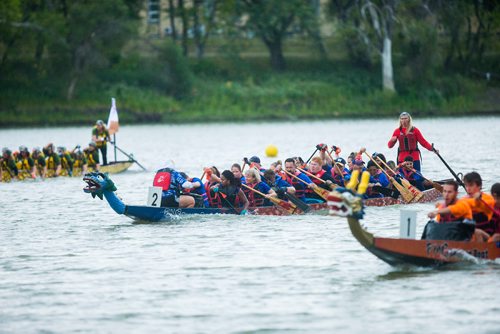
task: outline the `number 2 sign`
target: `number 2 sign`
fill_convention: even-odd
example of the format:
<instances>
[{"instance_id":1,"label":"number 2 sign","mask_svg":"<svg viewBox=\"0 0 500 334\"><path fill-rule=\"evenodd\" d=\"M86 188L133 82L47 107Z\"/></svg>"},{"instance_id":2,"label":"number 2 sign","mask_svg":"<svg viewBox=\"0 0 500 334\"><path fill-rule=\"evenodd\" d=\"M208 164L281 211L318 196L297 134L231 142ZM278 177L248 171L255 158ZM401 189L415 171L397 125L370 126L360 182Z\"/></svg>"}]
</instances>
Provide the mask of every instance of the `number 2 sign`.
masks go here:
<instances>
[{"instance_id":1,"label":"number 2 sign","mask_svg":"<svg viewBox=\"0 0 500 334\"><path fill-rule=\"evenodd\" d=\"M157 187L151 186L153 187L149 187L147 202L147 206L157 207L161 207L162 187Z\"/></svg>"}]
</instances>

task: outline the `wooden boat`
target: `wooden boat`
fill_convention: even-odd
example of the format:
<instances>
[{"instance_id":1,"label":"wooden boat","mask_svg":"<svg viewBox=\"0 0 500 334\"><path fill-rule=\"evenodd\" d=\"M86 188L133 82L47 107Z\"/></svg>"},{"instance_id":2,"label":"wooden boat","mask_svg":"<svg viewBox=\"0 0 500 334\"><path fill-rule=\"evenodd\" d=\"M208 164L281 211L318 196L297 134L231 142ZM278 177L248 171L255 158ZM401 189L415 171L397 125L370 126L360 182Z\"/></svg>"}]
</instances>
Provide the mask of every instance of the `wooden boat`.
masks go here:
<instances>
[{"instance_id":1,"label":"wooden boat","mask_svg":"<svg viewBox=\"0 0 500 334\"><path fill-rule=\"evenodd\" d=\"M101 165L100 168L100 172L104 173L115 174L123 172L127 170L134 162L134 161L129 160L127 161L113 161L109 163L106 165Z\"/></svg>"},{"instance_id":2,"label":"wooden boat","mask_svg":"<svg viewBox=\"0 0 500 334\"><path fill-rule=\"evenodd\" d=\"M360 220L363 215L363 205L361 199L351 192L346 190L342 192L333 191L329 197L329 203L332 215L346 216L348 221L349 227L353 235L360 244L373 254L382 260L392 265L405 265L432 266L475 259L482 259L493 260L500 257L500 242L455 241L449 240L421 240L377 237L362 227Z\"/></svg>"}]
</instances>

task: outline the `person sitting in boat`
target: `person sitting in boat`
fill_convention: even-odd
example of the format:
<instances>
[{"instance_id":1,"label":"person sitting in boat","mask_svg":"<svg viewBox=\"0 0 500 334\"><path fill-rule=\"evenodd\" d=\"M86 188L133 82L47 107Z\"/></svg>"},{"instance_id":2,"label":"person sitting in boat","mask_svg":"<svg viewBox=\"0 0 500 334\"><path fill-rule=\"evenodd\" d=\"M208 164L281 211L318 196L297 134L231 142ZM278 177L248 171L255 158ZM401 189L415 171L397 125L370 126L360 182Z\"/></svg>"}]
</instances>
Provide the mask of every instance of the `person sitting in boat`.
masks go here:
<instances>
[{"instance_id":1,"label":"person sitting in boat","mask_svg":"<svg viewBox=\"0 0 500 334\"><path fill-rule=\"evenodd\" d=\"M387 196L391 196L392 191L388 188L390 183L387 177L372 160L367 163L367 169L370 174L370 178L366 194L364 195L368 198L374 198Z\"/></svg>"},{"instance_id":2,"label":"person sitting in boat","mask_svg":"<svg viewBox=\"0 0 500 334\"><path fill-rule=\"evenodd\" d=\"M414 186L421 191L424 191L425 189L423 182L424 180L420 174L414 169L414 161L412 156L407 156L402 164L400 164L399 173L399 175L407 180Z\"/></svg>"},{"instance_id":3,"label":"person sitting in boat","mask_svg":"<svg viewBox=\"0 0 500 334\"><path fill-rule=\"evenodd\" d=\"M292 186L285 180L278 175L273 170L269 169L270 170L265 170L263 177L265 183L274 190L278 197L283 200L287 200L286 193L295 194L296 189Z\"/></svg>"},{"instance_id":4,"label":"person sitting in boat","mask_svg":"<svg viewBox=\"0 0 500 334\"><path fill-rule=\"evenodd\" d=\"M361 178L362 172L366 170L365 166L365 162L363 161L359 155L352 160L352 167L351 172L344 177L345 181L345 185L346 184L351 180L352 173L356 170L360 171L359 172L359 181Z\"/></svg>"},{"instance_id":5,"label":"person sitting in boat","mask_svg":"<svg viewBox=\"0 0 500 334\"><path fill-rule=\"evenodd\" d=\"M99 154L97 150L97 146L95 142L91 141L88 147L84 149L84 154L85 158L87 161L87 168L92 169L97 172L100 168Z\"/></svg>"},{"instance_id":6,"label":"person sitting in boat","mask_svg":"<svg viewBox=\"0 0 500 334\"><path fill-rule=\"evenodd\" d=\"M307 186L310 184L314 184L308 176L301 172L296 169L296 164L294 158L287 158L285 161L285 170L287 173L285 179L291 185L296 189L295 196L301 200L307 203L306 196L306 191L309 187ZM298 178L304 181L304 183L296 179ZM297 176L293 178L291 175Z\"/></svg>"},{"instance_id":7,"label":"person sitting in boat","mask_svg":"<svg viewBox=\"0 0 500 334\"><path fill-rule=\"evenodd\" d=\"M62 167L60 159L58 155L55 151L53 143L48 143L43 149L46 161L48 178L49 177L56 177L60 176L62 171Z\"/></svg>"},{"instance_id":8,"label":"person sitting in boat","mask_svg":"<svg viewBox=\"0 0 500 334\"><path fill-rule=\"evenodd\" d=\"M99 151L100 149L103 159L103 165L107 165L107 143L110 139L110 136L105 124L102 120L98 120L92 130L92 135L91 140L96 143L96 146Z\"/></svg>"},{"instance_id":9,"label":"person sitting in boat","mask_svg":"<svg viewBox=\"0 0 500 334\"><path fill-rule=\"evenodd\" d=\"M397 170L395 162L393 160L389 160L387 163L387 166L382 166L387 173L389 175L393 177L395 176L394 170L395 171Z\"/></svg>"},{"instance_id":10,"label":"person sitting in boat","mask_svg":"<svg viewBox=\"0 0 500 334\"><path fill-rule=\"evenodd\" d=\"M72 160L73 158L73 176L77 176L84 175L87 173L87 161L85 156L81 150L81 149L80 145L78 145L72 150L71 155Z\"/></svg>"},{"instance_id":11,"label":"person sitting in boat","mask_svg":"<svg viewBox=\"0 0 500 334\"><path fill-rule=\"evenodd\" d=\"M320 156L316 156L311 159L308 168L308 172L316 177L310 176L310 180L319 187L328 190L332 190L334 186L334 180L331 175L327 170L323 168L323 161ZM306 197L311 199L315 199L324 203L324 199L315 192L310 188L306 188Z\"/></svg>"},{"instance_id":12,"label":"person sitting in boat","mask_svg":"<svg viewBox=\"0 0 500 334\"><path fill-rule=\"evenodd\" d=\"M494 210L492 210L495 205L495 200L492 195L486 193L481 191L482 187L482 180L480 175L476 172L466 173L463 179L467 194L464 198L472 209L472 214L473 218L476 223L476 231L477 229L476 237L480 240L487 240L491 234L493 234L495 229L491 222ZM482 230L485 233L481 233Z\"/></svg>"},{"instance_id":13,"label":"person sitting in boat","mask_svg":"<svg viewBox=\"0 0 500 334\"><path fill-rule=\"evenodd\" d=\"M413 157L414 161L414 167L417 171L421 171L420 151L418 147L418 143L428 150L438 152L438 150L434 150L433 146L424 138L419 129L413 126L411 115L407 112L401 112L399 119L399 127L394 131L392 136L388 143L388 147L392 149L398 141L399 145L397 159L398 164L402 163L407 156Z\"/></svg>"},{"instance_id":14,"label":"person sitting in boat","mask_svg":"<svg viewBox=\"0 0 500 334\"><path fill-rule=\"evenodd\" d=\"M36 147L32 149L32 153L31 155L33 160L34 160L36 171L40 177L45 178L46 178L47 174L47 169L45 157L41 151L39 147Z\"/></svg>"},{"instance_id":15,"label":"person sitting in boat","mask_svg":"<svg viewBox=\"0 0 500 334\"><path fill-rule=\"evenodd\" d=\"M211 187L219 183L220 183L220 173L217 167L214 166L206 168L204 170L205 177L207 181L205 182L204 186L207 196L210 208L211 207L217 207L219 206L218 202L218 198L214 196L216 195L211 191Z\"/></svg>"},{"instance_id":16,"label":"person sitting in boat","mask_svg":"<svg viewBox=\"0 0 500 334\"><path fill-rule=\"evenodd\" d=\"M472 210L466 200L462 199L458 199L458 182L451 180L444 182L442 194L444 200L436 205L436 209L428 213L428 217L440 223L455 222L466 220L472 220Z\"/></svg>"},{"instance_id":17,"label":"person sitting in boat","mask_svg":"<svg viewBox=\"0 0 500 334\"><path fill-rule=\"evenodd\" d=\"M496 183L492 185L491 190L491 194L495 200L495 204L494 209L495 209L491 222L494 228L494 232L492 236L490 237L489 241L493 241L496 242L500 241L500 183Z\"/></svg>"},{"instance_id":18,"label":"person sitting in boat","mask_svg":"<svg viewBox=\"0 0 500 334\"><path fill-rule=\"evenodd\" d=\"M15 161L12 155L12 151L6 147L5 146L2 150L2 157L0 160L0 166L1 176L0 180L4 181L8 181L13 178L17 178L18 176L18 169L16 165Z\"/></svg>"},{"instance_id":19,"label":"person sitting in boat","mask_svg":"<svg viewBox=\"0 0 500 334\"><path fill-rule=\"evenodd\" d=\"M74 162L71 156L69 151L67 151L65 147L61 146L60 145L57 149L58 154L61 162L61 174L64 176L72 176L73 174L73 166Z\"/></svg>"},{"instance_id":20,"label":"person sitting in boat","mask_svg":"<svg viewBox=\"0 0 500 334\"><path fill-rule=\"evenodd\" d=\"M235 178L239 179L242 184L246 183L246 181L244 175L243 176L241 165L237 163L234 163L231 167L231 171L235 177Z\"/></svg>"},{"instance_id":21,"label":"person sitting in boat","mask_svg":"<svg viewBox=\"0 0 500 334\"><path fill-rule=\"evenodd\" d=\"M208 200L207 194L205 190L204 184L200 178L194 177L190 178L186 173L182 172L179 174L185 179L192 183L193 187L190 189L183 189L183 192L190 195L192 194L196 195L195 200L196 207L203 207L207 208L210 206ZM199 200L197 198L198 196Z\"/></svg>"},{"instance_id":22,"label":"person sitting in boat","mask_svg":"<svg viewBox=\"0 0 500 334\"><path fill-rule=\"evenodd\" d=\"M258 170L254 168L249 168L245 173L246 182L246 186L254 189L262 193L267 197L277 197L276 192L269 187L266 183L261 181L261 176ZM266 198L246 187L244 187L243 190L249 202L250 207L255 207L266 206L271 205Z\"/></svg>"},{"instance_id":23,"label":"person sitting in boat","mask_svg":"<svg viewBox=\"0 0 500 334\"><path fill-rule=\"evenodd\" d=\"M153 186L160 187L162 188L162 196L161 205L162 207L191 208L195 206L195 201L193 197L188 195L182 195L181 190L193 188L193 184L181 176L181 174L168 166L157 171L153 181Z\"/></svg>"},{"instance_id":24,"label":"person sitting in boat","mask_svg":"<svg viewBox=\"0 0 500 334\"><path fill-rule=\"evenodd\" d=\"M338 157L333 162L333 164L330 169L330 172L334 183L342 187L346 186L344 182L345 176L349 174L349 170L345 168L346 164L346 162L344 158Z\"/></svg>"},{"instance_id":25,"label":"person sitting in boat","mask_svg":"<svg viewBox=\"0 0 500 334\"><path fill-rule=\"evenodd\" d=\"M261 176L265 171L265 168L262 167L260 158L256 156L252 156L249 160L250 164L250 167L253 167L260 171Z\"/></svg>"},{"instance_id":26,"label":"person sitting in boat","mask_svg":"<svg viewBox=\"0 0 500 334\"><path fill-rule=\"evenodd\" d=\"M224 170L220 177L220 181L217 185L213 186L211 190L215 195L219 199L218 202L219 207L224 208L230 208L242 215L246 215L248 212L249 202L244 192L241 188L241 183L239 178L235 177L234 173L228 170Z\"/></svg>"},{"instance_id":27,"label":"person sitting in boat","mask_svg":"<svg viewBox=\"0 0 500 334\"><path fill-rule=\"evenodd\" d=\"M36 178L36 172L35 163L33 159L31 157L28 148L25 146L20 146L19 148L19 152L17 165L18 169L18 174L20 179L31 178Z\"/></svg>"}]
</instances>

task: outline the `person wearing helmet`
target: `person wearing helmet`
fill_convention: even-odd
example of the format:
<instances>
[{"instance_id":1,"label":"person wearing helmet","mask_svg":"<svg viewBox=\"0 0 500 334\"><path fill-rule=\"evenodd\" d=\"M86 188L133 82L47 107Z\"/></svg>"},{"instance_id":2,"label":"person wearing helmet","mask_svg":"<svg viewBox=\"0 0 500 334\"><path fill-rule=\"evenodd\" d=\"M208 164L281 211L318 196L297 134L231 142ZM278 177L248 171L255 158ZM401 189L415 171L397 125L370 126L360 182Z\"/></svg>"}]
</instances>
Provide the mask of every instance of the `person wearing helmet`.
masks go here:
<instances>
[{"instance_id":1,"label":"person wearing helmet","mask_svg":"<svg viewBox=\"0 0 500 334\"><path fill-rule=\"evenodd\" d=\"M60 158L56 152L55 153L54 144L50 143L45 146L43 150L45 154L46 158L47 174L48 177L57 177L61 175L62 169Z\"/></svg>"},{"instance_id":2,"label":"person wearing helmet","mask_svg":"<svg viewBox=\"0 0 500 334\"><path fill-rule=\"evenodd\" d=\"M103 158L103 165L107 165L107 141L111 140L110 139L110 136L105 124L102 120L97 120L96 124L92 130L92 140L96 145L97 149L100 150Z\"/></svg>"},{"instance_id":3,"label":"person wearing helmet","mask_svg":"<svg viewBox=\"0 0 500 334\"><path fill-rule=\"evenodd\" d=\"M91 141L88 147L84 149L84 153L86 161L87 161L87 168L90 170L98 171L100 167L99 160L99 154L97 148L97 146L95 142Z\"/></svg>"},{"instance_id":4,"label":"person wearing helmet","mask_svg":"<svg viewBox=\"0 0 500 334\"><path fill-rule=\"evenodd\" d=\"M17 178L18 176L18 169L12 155L12 151L6 147L5 146L2 150L2 156L0 160L0 173L1 175L0 179L4 182L8 182L13 178Z\"/></svg>"},{"instance_id":5,"label":"person wearing helmet","mask_svg":"<svg viewBox=\"0 0 500 334\"><path fill-rule=\"evenodd\" d=\"M47 167L45 157L44 155L38 147L34 147L32 151L32 157L35 163L35 166L36 170L40 176L40 177L45 178L46 178L47 174Z\"/></svg>"},{"instance_id":6,"label":"person wearing helmet","mask_svg":"<svg viewBox=\"0 0 500 334\"><path fill-rule=\"evenodd\" d=\"M20 146L19 148L19 152L17 165L19 172L19 178L21 179L32 178L36 178L35 165L34 161L31 157L27 147L25 146Z\"/></svg>"}]
</instances>

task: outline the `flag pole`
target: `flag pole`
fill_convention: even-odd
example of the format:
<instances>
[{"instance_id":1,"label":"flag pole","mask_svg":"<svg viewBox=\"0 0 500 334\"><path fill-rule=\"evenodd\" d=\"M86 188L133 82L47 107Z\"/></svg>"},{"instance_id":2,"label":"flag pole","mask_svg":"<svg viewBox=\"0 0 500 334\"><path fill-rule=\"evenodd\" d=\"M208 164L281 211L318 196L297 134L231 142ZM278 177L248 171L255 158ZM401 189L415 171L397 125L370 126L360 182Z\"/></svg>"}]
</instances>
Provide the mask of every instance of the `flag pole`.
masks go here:
<instances>
[{"instance_id":1,"label":"flag pole","mask_svg":"<svg viewBox=\"0 0 500 334\"><path fill-rule=\"evenodd\" d=\"M115 145L114 146L114 160L116 164L117 158L117 149ZM116 134L113 134L113 141L116 145Z\"/></svg>"}]
</instances>

